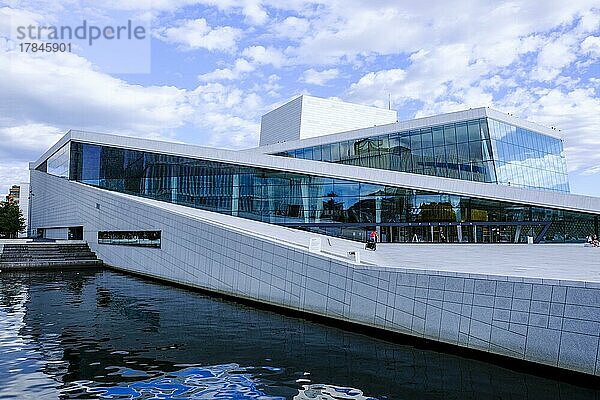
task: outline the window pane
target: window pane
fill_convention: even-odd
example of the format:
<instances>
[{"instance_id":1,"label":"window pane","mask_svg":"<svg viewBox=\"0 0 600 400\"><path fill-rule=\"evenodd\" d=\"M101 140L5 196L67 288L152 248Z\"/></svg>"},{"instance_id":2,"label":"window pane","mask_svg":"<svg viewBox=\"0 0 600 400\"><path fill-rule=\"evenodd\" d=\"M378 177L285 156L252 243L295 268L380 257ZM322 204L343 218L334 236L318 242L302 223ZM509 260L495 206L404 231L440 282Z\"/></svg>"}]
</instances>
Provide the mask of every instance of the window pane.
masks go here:
<instances>
[{"instance_id":1,"label":"window pane","mask_svg":"<svg viewBox=\"0 0 600 400\"><path fill-rule=\"evenodd\" d=\"M340 160L340 143L334 143L330 145L331 147L331 161L335 162L339 162Z\"/></svg>"},{"instance_id":2,"label":"window pane","mask_svg":"<svg viewBox=\"0 0 600 400\"><path fill-rule=\"evenodd\" d=\"M476 142L470 142L469 145L470 150L469 148L470 157L472 161L483 161L482 141L478 141Z\"/></svg>"},{"instance_id":3,"label":"window pane","mask_svg":"<svg viewBox=\"0 0 600 400\"><path fill-rule=\"evenodd\" d=\"M478 121L470 121L468 125L468 130L469 140L472 141L476 141L481 140L480 129Z\"/></svg>"},{"instance_id":4,"label":"window pane","mask_svg":"<svg viewBox=\"0 0 600 400\"><path fill-rule=\"evenodd\" d=\"M322 157L322 155L321 146L316 146L314 147L313 148L313 155L312 159L316 161L321 161Z\"/></svg>"},{"instance_id":5,"label":"window pane","mask_svg":"<svg viewBox=\"0 0 600 400\"><path fill-rule=\"evenodd\" d=\"M423 148L432 147L433 145L432 132L431 128L427 129L421 129L422 146Z\"/></svg>"},{"instance_id":6,"label":"window pane","mask_svg":"<svg viewBox=\"0 0 600 400\"><path fill-rule=\"evenodd\" d=\"M469 141L469 137L467 127L467 125L463 124L457 124L456 127L456 132L457 142L460 143L467 142Z\"/></svg>"},{"instance_id":7,"label":"window pane","mask_svg":"<svg viewBox=\"0 0 600 400\"><path fill-rule=\"evenodd\" d=\"M321 146L321 153L322 151L321 157L322 161L327 162L331 162L332 160L331 155L331 151L332 145L330 144L326 144Z\"/></svg>"},{"instance_id":8,"label":"window pane","mask_svg":"<svg viewBox=\"0 0 600 400\"><path fill-rule=\"evenodd\" d=\"M419 132L417 131L415 132L411 132L411 137L410 135L411 141L411 147L413 150L422 148L421 147L421 136Z\"/></svg>"}]
</instances>

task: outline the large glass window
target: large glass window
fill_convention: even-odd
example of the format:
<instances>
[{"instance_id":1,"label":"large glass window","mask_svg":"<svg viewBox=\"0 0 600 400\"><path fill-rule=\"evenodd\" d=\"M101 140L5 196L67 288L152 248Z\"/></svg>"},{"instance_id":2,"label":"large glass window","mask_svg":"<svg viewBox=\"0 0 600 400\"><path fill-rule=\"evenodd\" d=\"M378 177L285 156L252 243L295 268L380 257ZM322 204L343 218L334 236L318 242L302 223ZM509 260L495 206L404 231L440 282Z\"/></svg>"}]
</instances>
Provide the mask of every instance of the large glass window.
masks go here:
<instances>
[{"instance_id":1,"label":"large glass window","mask_svg":"<svg viewBox=\"0 0 600 400\"><path fill-rule=\"evenodd\" d=\"M491 119L487 119L492 138L491 146L497 150L494 158L495 168L499 183L515 186L543 190L569 192L568 179L566 173L566 162L563 153L563 145L560 139L540 134L529 130ZM484 156L490 150L484 147Z\"/></svg>"},{"instance_id":2,"label":"large glass window","mask_svg":"<svg viewBox=\"0 0 600 400\"><path fill-rule=\"evenodd\" d=\"M143 247L152 247L161 248L161 231L98 231L98 244L121 245Z\"/></svg>"},{"instance_id":3,"label":"large glass window","mask_svg":"<svg viewBox=\"0 0 600 400\"><path fill-rule=\"evenodd\" d=\"M68 143L62 147L51 156L48 159L46 163L46 172L53 175L63 177L69 177L70 169L70 143Z\"/></svg>"},{"instance_id":4,"label":"large glass window","mask_svg":"<svg viewBox=\"0 0 600 400\"><path fill-rule=\"evenodd\" d=\"M372 137L340 142L327 145L283 152L276 155L303 158L319 161L336 162L351 165L438 176L459 179L478 180L490 183L498 183L494 181L481 180L496 176L495 171L479 171L480 175L474 176L469 165L469 174L461 173L461 163L472 164L493 158L485 119L481 119L382 135ZM494 163L480 164L480 168L494 168ZM479 149L473 151L473 157L469 157L469 145ZM483 154L484 149L488 151L487 155ZM468 169L463 167L463 172Z\"/></svg>"},{"instance_id":5,"label":"large glass window","mask_svg":"<svg viewBox=\"0 0 600 400\"><path fill-rule=\"evenodd\" d=\"M340 154L337 158L337 143L316 148L281 153L277 155L344 163L345 164L446 177L490 183L497 183L534 189L569 192L566 165L562 147L562 141L539 133L491 119L477 119L467 121L383 135L339 143Z\"/></svg>"},{"instance_id":6,"label":"large glass window","mask_svg":"<svg viewBox=\"0 0 600 400\"><path fill-rule=\"evenodd\" d=\"M102 188L143 197L275 224L281 224L360 240L367 229L386 229L386 241L440 241L442 237L455 242L477 242L526 241L526 235L549 242L581 241L588 235L598 231L598 215L573 213L500 202L407 189L396 187L271 170L182 157L78 143L71 143L71 179ZM490 162L455 161L453 154L447 166L437 160L438 149L415 149L412 159L428 174L443 168L450 176L459 175L464 179L483 181L495 180ZM150 238L129 232L123 233L110 232L98 237L103 243L122 244L135 243L142 245ZM359 152L382 151L378 143L387 143L371 138L356 145ZM556 178L544 177L535 171L536 180ZM470 142L466 142L465 151L469 151Z\"/></svg>"}]
</instances>

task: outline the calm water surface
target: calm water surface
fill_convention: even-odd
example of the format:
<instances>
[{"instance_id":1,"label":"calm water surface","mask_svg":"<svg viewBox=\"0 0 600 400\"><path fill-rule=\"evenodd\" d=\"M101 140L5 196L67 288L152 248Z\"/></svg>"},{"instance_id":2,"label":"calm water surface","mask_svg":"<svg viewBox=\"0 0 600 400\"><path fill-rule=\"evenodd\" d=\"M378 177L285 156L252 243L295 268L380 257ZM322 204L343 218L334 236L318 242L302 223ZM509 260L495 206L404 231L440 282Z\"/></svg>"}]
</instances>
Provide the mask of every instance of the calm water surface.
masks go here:
<instances>
[{"instance_id":1,"label":"calm water surface","mask_svg":"<svg viewBox=\"0 0 600 400\"><path fill-rule=\"evenodd\" d=\"M201 294L109 271L22 273L0 273L0 398L20 398L181 399L458 399L600 399L598 391L508 370L485 363L384 341L307 321L217 299Z\"/></svg>"}]
</instances>

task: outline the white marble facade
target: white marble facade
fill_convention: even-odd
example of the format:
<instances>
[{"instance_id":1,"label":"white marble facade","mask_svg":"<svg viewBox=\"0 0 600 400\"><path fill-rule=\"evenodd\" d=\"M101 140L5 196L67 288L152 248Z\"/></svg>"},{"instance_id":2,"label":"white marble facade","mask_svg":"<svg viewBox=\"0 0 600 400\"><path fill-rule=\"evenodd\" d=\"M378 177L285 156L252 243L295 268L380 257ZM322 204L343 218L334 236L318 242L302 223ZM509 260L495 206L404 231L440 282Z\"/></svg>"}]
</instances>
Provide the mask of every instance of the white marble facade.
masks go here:
<instances>
[{"instance_id":1,"label":"white marble facade","mask_svg":"<svg viewBox=\"0 0 600 400\"><path fill-rule=\"evenodd\" d=\"M600 284L582 281L566 281L421 270L352 263L334 255L308 252L308 243L303 244L308 233L298 231L299 242L293 243L294 230L269 225L269 234L252 232L251 226L264 224L227 216L229 223L205 218L212 214L204 211L202 218L187 208L102 190L32 170L31 177L32 193L31 224L33 229L84 225L84 238L104 262L117 268L191 286L324 316L567 369L600 376L599 353L600 325ZM162 249L98 244L97 235L98 230L162 230Z\"/></svg>"}]
</instances>

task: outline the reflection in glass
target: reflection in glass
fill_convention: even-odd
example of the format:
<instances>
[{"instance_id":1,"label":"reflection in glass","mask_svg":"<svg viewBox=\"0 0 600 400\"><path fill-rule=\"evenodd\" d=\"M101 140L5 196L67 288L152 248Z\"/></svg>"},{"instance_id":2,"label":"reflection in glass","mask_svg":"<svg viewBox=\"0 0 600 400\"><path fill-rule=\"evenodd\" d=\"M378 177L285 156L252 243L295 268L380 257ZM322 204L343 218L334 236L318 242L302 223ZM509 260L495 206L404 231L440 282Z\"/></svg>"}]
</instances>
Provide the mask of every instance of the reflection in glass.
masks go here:
<instances>
[{"instance_id":1,"label":"reflection in glass","mask_svg":"<svg viewBox=\"0 0 600 400\"><path fill-rule=\"evenodd\" d=\"M161 231L98 231L98 243L100 244L121 245L143 247L152 247L161 248Z\"/></svg>"},{"instance_id":2,"label":"reflection in glass","mask_svg":"<svg viewBox=\"0 0 600 400\"><path fill-rule=\"evenodd\" d=\"M415 235L419 241L434 241L443 236L451 242L475 242L483 229L495 229L496 224L503 229L502 241L510 231L513 242L525 242L528 228L539 240L549 242L578 242L596 230L598 216L542 208L540 213L527 212L534 207L495 201L449 195L382 185L278 171L203 160L73 142L71 146L71 179L106 189L181 205L276 224L282 224L357 240L363 240L365 232L378 226L388 229L385 239L389 241L414 241ZM445 165L442 158L438 158L437 148L413 150L411 166L418 166L428 173L439 174L441 168L451 176L460 174L461 178L485 182L496 179L492 161L468 162L443 153L449 162ZM410 153L390 151L389 142L369 137L353 145L358 155L368 158L371 153L378 153L383 161L411 159ZM512 173L521 179L550 180L556 175L543 173L516 175L522 168ZM461 151L469 152L473 145L480 152L481 141L463 146L457 144ZM487 235L480 240L500 240L500 236ZM440 224L447 226L443 235L439 236ZM459 228L457 225L479 223L481 228L471 225ZM509 167L509 163L497 165L500 169ZM509 226L501 225L508 222L519 222ZM411 226L420 223L426 227Z\"/></svg>"},{"instance_id":3,"label":"reflection in glass","mask_svg":"<svg viewBox=\"0 0 600 400\"><path fill-rule=\"evenodd\" d=\"M560 139L552 137L494 120L488 119L489 126L492 138L492 147L496 149L496 171L499 183L513 186L544 190L569 192L569 188L565 157L562 153L563 144Z\"/></svg>"},{"instance_id":4,"label":"reflection in glass","mask_svg":"<svg viewBox=\"0 0 600 400\"><path fill-rule=\"evenodd\" d=\"M489 183L493 183L542 190L569 192L567 169L561 140L522 128L491 119L473 120L359 139L305 149L294 150L276 154L278 155L367 167ZM339 156L337 150L338 144L340 149Z\"/></svg>"},{"instance_id":5,"label":"reflection in glass","mask_svg":"<svg viewBox=\"0 0 600 400\"><path fill-rule=\"evenodd\" d=\"M51 156L48 158L46 168L47 168L46 172L52 175L68 178L70 169L70 142L62 147Z\"/></svg>"}]
</instances>

